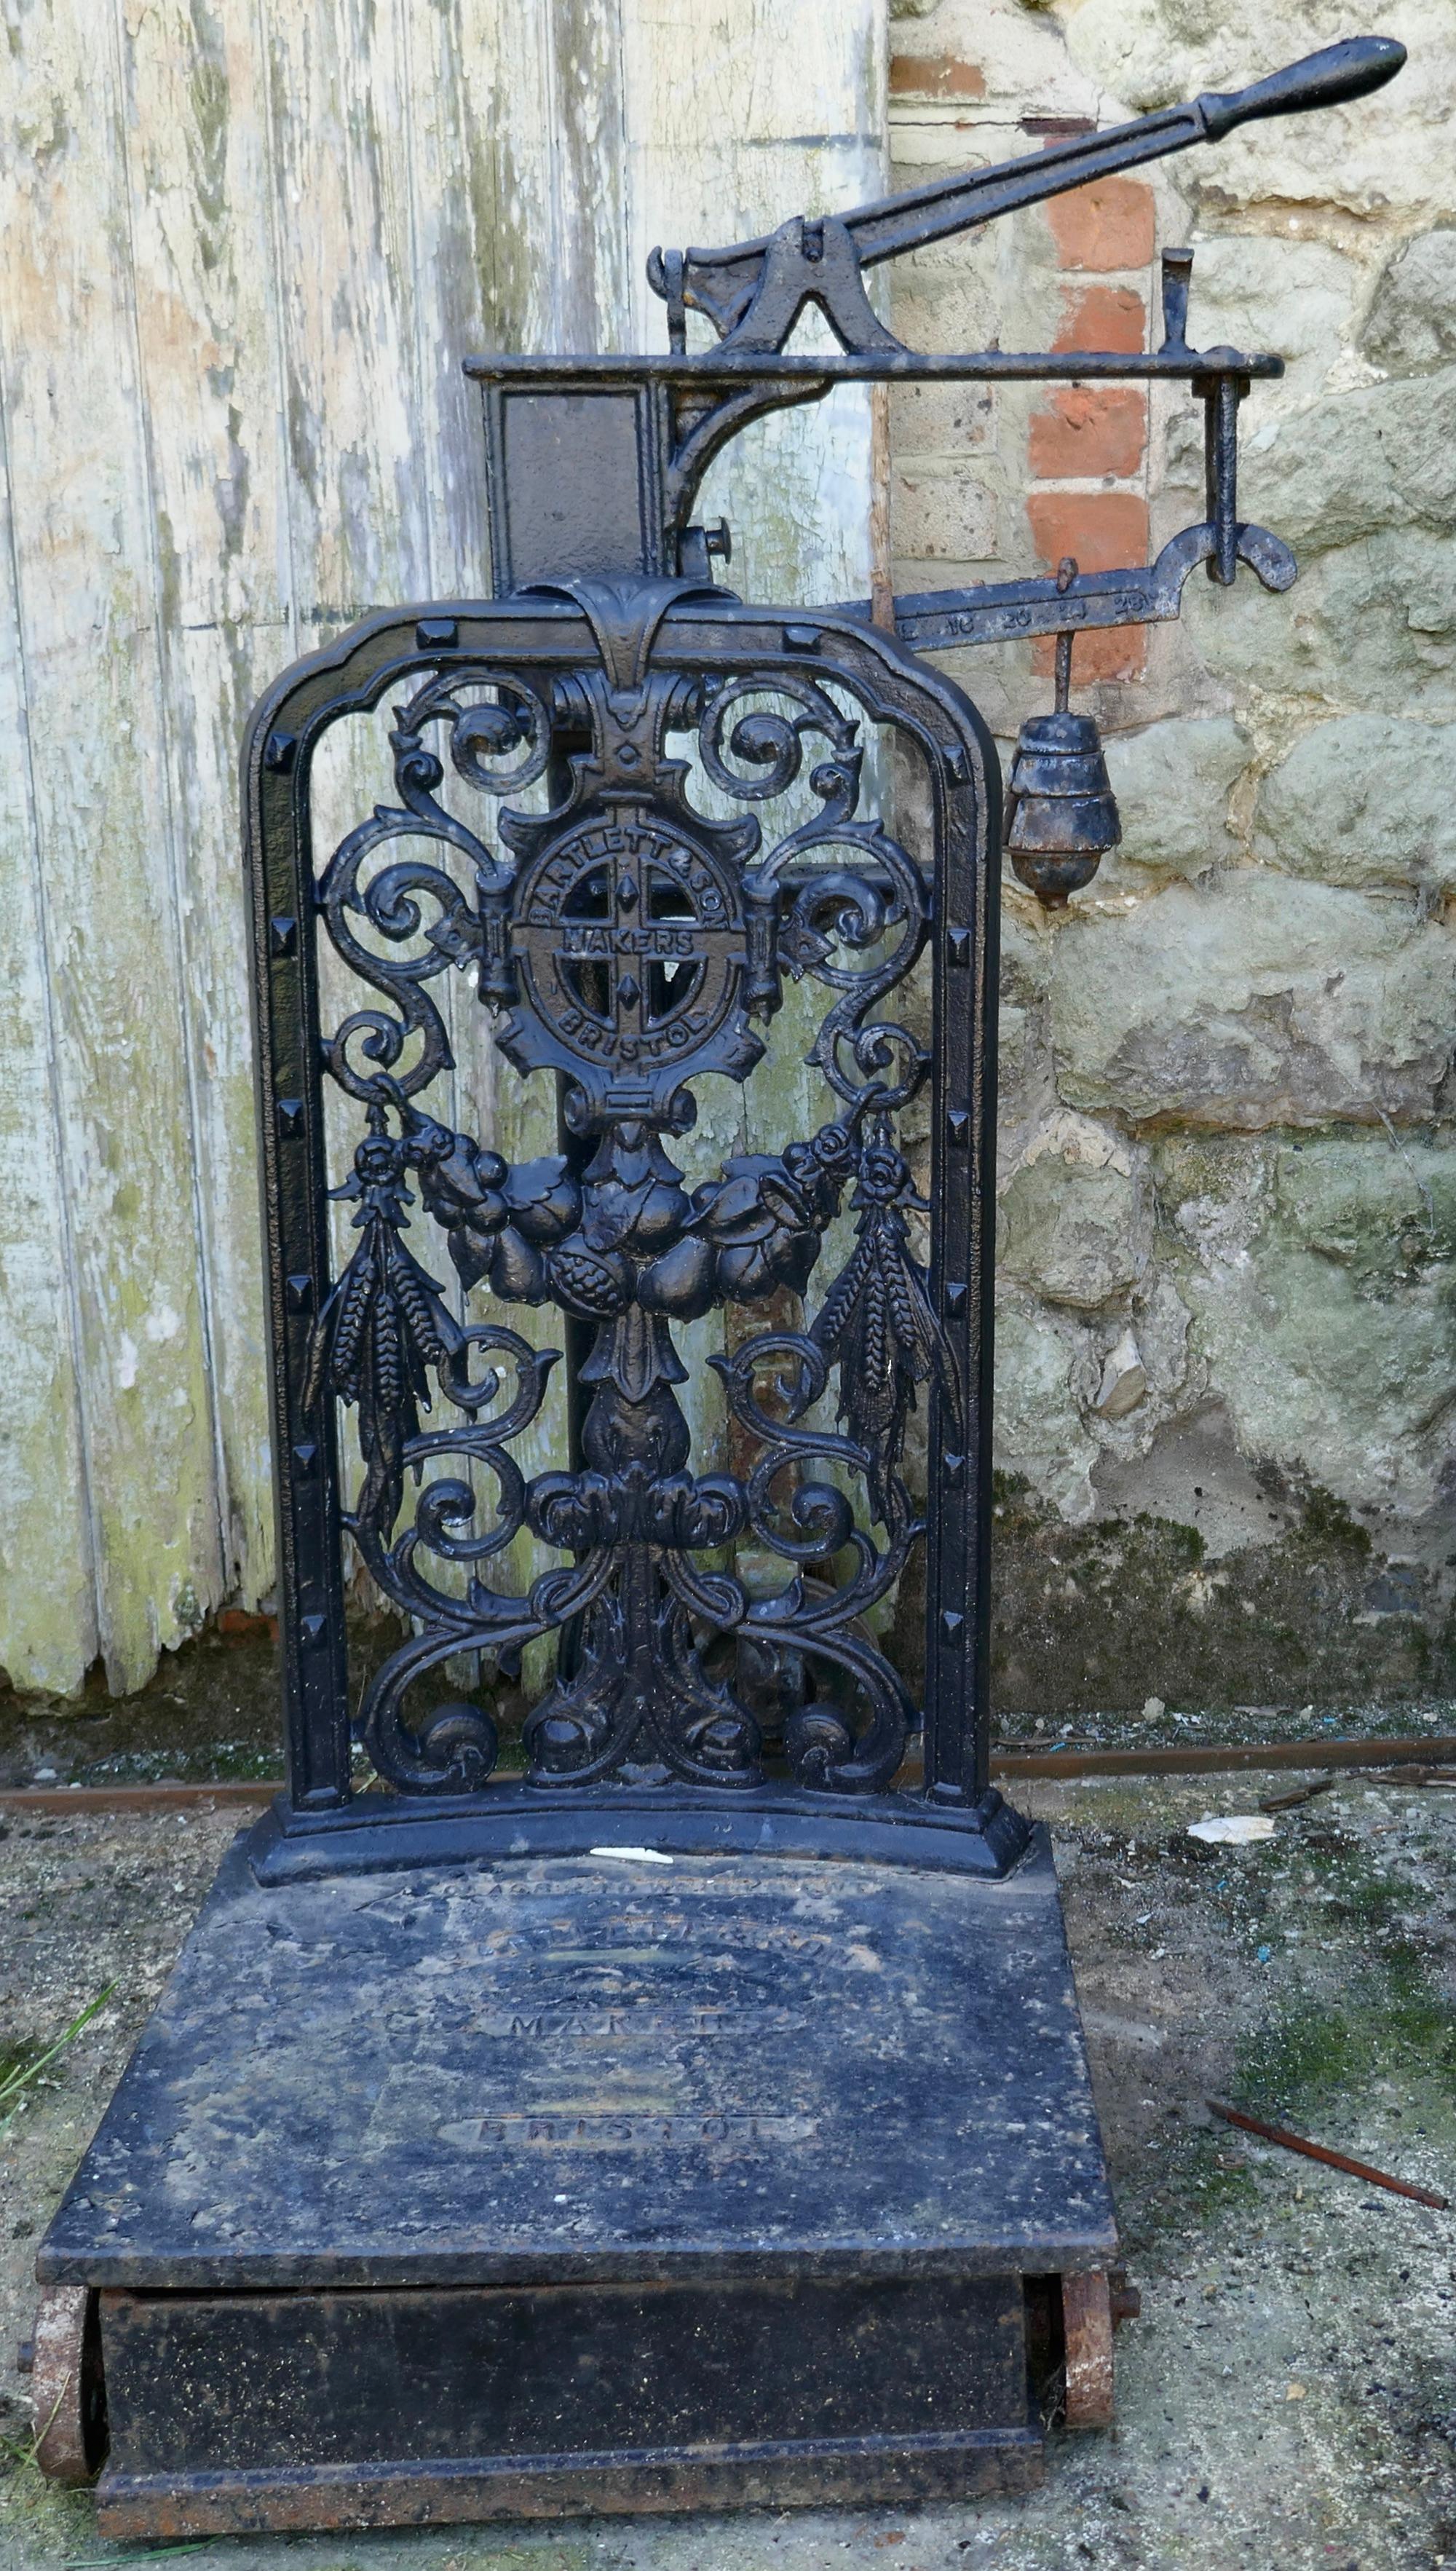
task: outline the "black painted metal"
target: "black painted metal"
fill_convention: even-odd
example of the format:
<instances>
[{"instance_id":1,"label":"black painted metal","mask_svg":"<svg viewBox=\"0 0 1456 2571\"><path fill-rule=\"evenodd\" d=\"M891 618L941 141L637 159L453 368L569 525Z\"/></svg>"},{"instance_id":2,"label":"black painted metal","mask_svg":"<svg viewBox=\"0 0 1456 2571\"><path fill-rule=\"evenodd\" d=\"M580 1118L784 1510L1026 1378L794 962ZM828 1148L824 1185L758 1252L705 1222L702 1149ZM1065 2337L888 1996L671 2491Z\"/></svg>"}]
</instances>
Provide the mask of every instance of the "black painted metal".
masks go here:
<instances>
[{"instance_id":1,"label":"black painted metal","mask_svg":"<svg viewBox=\"0 0 1456 2571\"><path fill-rule=\"evenodd\" d=\"M242 1842L229 1855L38 2256L44 2281L98 2292L113 2443L98 2501L106 2532L151 2536L613 2507L912 2499L1025 2483L1040 2471L1047 2351L1026 2380L1039 2304L1060 2276L1106 2273L1117 2239L1046 1831L1002 1881L881 1863L847 1818L835 1861L783 1864L770 1847L648 1865L624 1853L256 1883Z\"/></svg>"},{"instance_id":2,"label":"black painted metal","mask_svg":"<svg viewBox=\"0 0 1456 2571\"><path fill-rule=\"evenodd\" d=\"M734 2274L951 2275L1103 2269L1116 2252L1116 2233L1047 1833L1037 1828L1022 1864L1000 1881L879 1863L873 1845L785 1867L771 1850L649 1864L622 1854L321 1877L276 1890L256 1884L241 1842L226 1857L146 2036L128 2067L39 2253L42 2280L145 2292L212 2293L693 2279Z\"/></svg>"},{"instance_id":3,"label":"black painted metal","mask_svg":"<svg viewBox=\"0 0 1456 2571\"><path fill-rule=\"evenodd\" d=\"M718 251L688 250L671 279L663 253L654 253L648 271L654 290L706 313L729 346L781 348L805 300L823 308L847 348L895 346L863 298L861 269L1112 173L1225 136L1242 123L1346 103L1383 86L1405 62L1404 47L1389 38L1354 38L1332 45L1238 92L1207 94L1112 131L1075 137L1008 165L971 172L855 210L841 220L796 218L768 237Z\"/></svg>"},{"instance_id":4,"label":"black painted metal","mask_svg":"<svg viewBox=\"0 0 1456 2571\"><path fill-rule=\"evenodd\" d=\"M378 615L280 680L255 713L244 758L270 1288L290 1789L254 1850L264 1873L373 1863L390 1827L404 1856L583 1839L548 1811L671 1810L679 1844L723 1844L718 1812L736 1802L735 1843L839 1844L848 1800L987 1871L1017 1862L1027 1830L989 1786L986 1700L991 1239L999 787L994 751L969 701L901 648L1059 634L1059 710L1023 734L1010 838L1019 872L1053 903L1088 877L1118 826L1093 724L1066 711L1072 633L1174 615L1194 565L1226 584L1241 559L1275 590L1295 576L1286 547L1236 516L1236 412L1276 359L1188 346L1189 252L1165 256L1163 348L1154 354L916 356L869 307L862 266L1021 205L1269 115L1361 96L1399 68L1400 46L1359 38L1260 83L985 172L720 252L654 254L650 277L670 307L667 357L481 360L497 597ZM773 616L712 586L729 537L687 524L706 465L765 408L818 399L843 375L1181 378L1207 408L1209 513L1149 566L899 600L894 641L857 608ZM820 985L825 1010L809 1055L826 1093L818 1130L687 1185L674 1151L716 1083L743 1084L770 1042L786 976ZM469 975L509 1065L559 1084L564 1150L521 1167L438 1112L450 1050L436 985L455 967ZM329 728L390 696L395 789L319 860L312 845L312 764ZM695 1470L676 1330L729 1304L760 1321L716 1363L745 1466ZM557 1636L557 1677L525 1720L525 1774L503 1775L492 1714L443 1675L466 1654L513 1674L527 1644ZM343 1615L346 1536L406 1632L351 1708ZM925 1691L918 1705L868 1623L925 1545ZM527 1477L513 1452L567 1358L572 1439L557 1468ZM900 1471L908 1411L923 1397L936 1467L923 1524ZM898 836L880 802L892 746L917 770L921 820ZM323 1081L360 1111L351 1172L327 1164ZM320 1020L319 940L362 986L339 1022ZM522 1530L563 1558L522 1588L501 1579L500 1558ZM782 353L806 302L828 316L843 356ZM930 1103L930 1194L917 1197L901 1120ZM327 1262L327 1196L351 1203L358 1246L337 1278ZM750 1594L730 1560L743 1539L782 1566L769 1594ZM363 1475L340 1488L337 1404L356 1406ZM561 1315L561 1348L538 1350L510 1320L522 1305ZM353 1801L351 1727L388 1794ZM913 1731L924 1731L923 1786L895 1788ZM825 1279L823 1236L847 1213L852 1246ZM705 313L723 344L689 353L687 311ZM472 1298L454 1306L435 1272L443 1251ZM929 1029L906 1003L929 968Z\"/></svg>"},{"instance_id":5,"label":"black painted metal","mask_svg":"<svg viewBox=\"0 0 1456 2571\"><path fill-rule=\"evenodd\" d=\"M42 2282L97 2314L113 2423L102 2532L147 2537L722 2503L888 2504L1026 2487L1039 2474L1048 2383L1066 2354L1070 2412L1106 2417L1114 2219L1048 1844L988 1787L986 1660L999 778L975 708L908 648L1057 633L1058 711L1026 725L1012 781L1012 856L1043 899L1065 899L1117 834L1094 726L1067 707L1077 630L1176 615L1189 571L1289 585L1288 550L1236 516L1237 406L1278 360L1187 346L1189 253L1165 260L1165 347L1155 355L914 357L871 313L863 263L1253 117L1360 95L1398 67L1399 47L1353 42L1247 91L725 253L663 254L669 357L483 361L497 596L380 613L280 679L255 712L244 756L289 1788L225 1865L36 2261ZM1208 514L1148 566L899 600L893 637L860 609L767 611L712 585L728 533L687 523L705 465L750 417L855 378L943 375L1181 378L1207 406ZM698 1108L734 1097L778 1032L786 979L818 991L816 1130L683 1174ZM445 977L461 973L511 1073L555 1088L561 1150L522 1167L447 1115ZM389 702L393 788L321 854L314 846L314 772L332 730ZM723 1309L742 1313L721 1356L731 1470L701 1469L680 1400L683 1328ZM512 1767L459 1664L517 1673L525 1647L555 1636L558 1662ZM400 1640L352 1696L343 1608L347 1544L398 1615ZM917 1704L871 1621L923 1553L926 1680ZM515 1447L568 1374L560 1456L528 1476ZM907 1416L927 1402L932 1485L922 1524L901 1471ZM780 353L805 299L825 310L847 353L829 361ZM558 1559L514 1586L502 1558L522 1532ZM329 1193L353 1212L352 1255L330 1268ZM727 335L716 354L687 353L690 305ZM325 1094L353 1120L341 1169L330 1162ZM356 1411L360 1468L341 1480L339 1406ZM549 1310L559 1347L538 1348L516 1323ZM356 1730L377 1790L354 1792Z\"/></svg>"},{"instance_id":6,"label":"black painted metal","mask_svg":"<svg viewBox=\"0 0 1456 2571\"><path fill-rule=\"evenodd\" d=\"M1056 702L1052 716L1030 718L1021 728L1006 798L1005 843L1016 873L1049 908L1065 908L1071 894L1093 878L1103 854L1121 840L1121 826L1096 724L1090 717L1068 712L1075 636L1069 631L1059 635L1056 647ZM1076 559L1066 558L1058 569L1057 588L1064 595L1077 575Z\"/></svg>"},{"instance_id":7,"label":"black painted metal","mask_svg":"<svg viewBox=\"0 0 1456 2571\"><path fill-rule=\"evenodd\" d=\"M923 1535L899 1470L907 1410L924 1385L942 1469L928 1572L925 1797L984 1831L1002 1807L987 1786L984 1699L990 1010L999 793L994 751L961 693L848 619L786 625L683 583L571 583L553 596L458 606L446 617L378 618L278 685L254 724L248 777L279 1452L291 1820L350 1802L342 1647L342 1533L414 1631L370 1682L358 1723L375 1770L402 1798L488 1796L497 1750L488 1714L452 1698L416 1725L402 1719L404 1691L466 1650L502 1656L575 1623L580 1654L527 1721L528 1787L547 1795L625 1780L774 1798L755 1718L701 1658L711 1629L827 1675L789 1720L776 1764L786 1799L887 1793L921 1713L864 1625ZM695 1120L695 1082L748 1076L789 975L818 980L827 997L813 1056L832 1109L815 1135L728 1165L689 1196L668 1148ZM559 1076L575 1154L514 1169L422 1105L449 1049L430 984L459 962L473 970L509 1062ZM809 1284L826 1226L847 1207L855 1244L807 1329L764 1329L718 1361L732 1414L759 1444L747 1474L692 1474L673 1324ZM590 1323L581 1464L525 1480L509 1448L538 1410L552 1363L499 1318L462 1324L405 1238L411 1203L433 1220L463 1286ZM345 836L311 887L309 771L328 724L389 691L400 693L393 741L398 798ZM918 756L929 790L931 860L921 864L861 800L863 718ZM340 1193L357 1206L358 1249L336 1282L324 1261L323 1073L360 1103L364 1132ZM522 1526L572 1557L521 1595L492 1585L492 1562ZM921 1208L895 1137L898 1115L929 1085L934 1104L931 1199ZM313 922L367 989L341 1026L319 1025ZM769 1598L693 1559L748 1533L786 1566ZM444 759L500 807L500 855L438 800ZM564 726L578 742L564 798L543 815L509 801L543 773ZM772 840L752 815L791 785L810 754L812 812ZM925 953L933 966L930 1046L896 1015L894 999ZM357 1402L363 1479L339 1491L334 1398ZM689 801L682 750L694 745L721 798L747 808L716 822ZM491 1527L473 1528L466 1465L485 1465L500 1495ZM841 1426L801 1424L838 1367ZM860 1478L876 1535L856 1522L830 1471ZM429 839L470 863L474 896L419 849ZM401 1513L411 1469L454 1465ZM929 1216L931 1275L914 1258L908 1225ZM1025 1843L1009 1814L995 1835L1003 1863ZM424 1555L469 1571L454 1589L431 1577ZM419 1408L433 1394L458 1416L425 1429Z\"/></svg>"},{"instance_id":8,"label":"black painted metal","mask_svg":"<svg viewBox=\"0 0 1456 2571\"><path fill-rule=\"evenodd\" d=\"M1107 175L1225 135L1244 122L1350 102L1384 85L1404 64L1404 47L1390 38L1345 39L1237 93L1208 95L1115 130L1074 138L1009 164L968 174L834 217L793 217L769 236L720 250L654 251L648 278L669 309L669 355L548 360L493 354L466 362L485 388L496 584L631 567L645 576L689 568L679 555L703 473L729 440L765 410L821 398L836 379L1187 379L1210 404L1211 515L1219 528L1213 576L1227 584L1236 554L1232 452L1236 405L1253 378L1281 373L1281 361L1222 348L1197 353L1186 344L1189 252L1168 255L1164 348L1146 357L1091 351L926 356L904 347L874 314L863 283L863 268ZM806 305L825 316L843 355L785 355L786 342ZM722 344L699 355L687 350L687 310L705 315ZM584 507L562 483L576 457L591 452Z\"/></svg>"},{"instance_id":9,"label":"black painted metal","mask_svg":"<svg viewBox=\"0 0 1456 2571\"><path fill-rule=\"evenodd\" d=\"M796 2495L821 2507L834 2489L852 2499L891 2470L903 2498L1022 2488L1038 2476L1042 2438L1029 2410L1026 2296L1017 2276L821 2282L812 2276L686 2283L232 2296L104 2296L101 2322L118 2444L129 2462L99 2493L102 2531L125 2536L140 2505L152 2532L160 2506L177 2534L337 2524L344 2490L354 2522L721 2505ZM476 2464L482 2419L495 2422L501 2451Z\"/></svg>"}]
</instances>

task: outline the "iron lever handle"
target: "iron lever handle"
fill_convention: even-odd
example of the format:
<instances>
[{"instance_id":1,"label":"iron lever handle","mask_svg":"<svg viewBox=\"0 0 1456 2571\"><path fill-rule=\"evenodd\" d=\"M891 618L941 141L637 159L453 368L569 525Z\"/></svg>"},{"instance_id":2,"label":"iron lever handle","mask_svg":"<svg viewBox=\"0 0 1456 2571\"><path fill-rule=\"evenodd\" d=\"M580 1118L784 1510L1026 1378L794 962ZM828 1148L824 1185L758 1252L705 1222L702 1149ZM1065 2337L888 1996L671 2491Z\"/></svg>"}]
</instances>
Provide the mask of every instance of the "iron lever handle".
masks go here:
<instances>
[{"instance_id":1,"label":"iron lever handle","mask_svg":"<svg viewBox=\"0 0 1456 2571\"><path fill-rule=\"evenodd\" d=\"M1387 83L1406 61L1405 48L1397 40L1372 36L1344 40L1291 64L1237 92L1201 94L1196 104L1203 114L1207 139L1215 141L1242 122L1329 107L1363 97Z\"/></svg>"},{"instance_id":2,"label":"iron lever handle","mask_svg":"<svg viewBox=\"0 0 1456 2571\"><path fill-rule=\"evenodd\" d=\"M852 272L1094 180L1225 135L1242 122L1335 105L1367 94L1388 82L1405 63L1405 48L1395 39L1371 36L1346 39L1234 93L1211 93L1106 132L1078 136L1038 153L854 209L837 220L811 226L797 217L777 234L714 250L692 249L682 254L651 253L648 281L680 313L685 303L704 312L724 337L744 324L776 257L803 269L805 258L835 267L831 237L849 254L840 294L851 327L840 335L854 345ZM756 345L782 344L775 327L744 333Z\"/></svg>"}]
</instances>

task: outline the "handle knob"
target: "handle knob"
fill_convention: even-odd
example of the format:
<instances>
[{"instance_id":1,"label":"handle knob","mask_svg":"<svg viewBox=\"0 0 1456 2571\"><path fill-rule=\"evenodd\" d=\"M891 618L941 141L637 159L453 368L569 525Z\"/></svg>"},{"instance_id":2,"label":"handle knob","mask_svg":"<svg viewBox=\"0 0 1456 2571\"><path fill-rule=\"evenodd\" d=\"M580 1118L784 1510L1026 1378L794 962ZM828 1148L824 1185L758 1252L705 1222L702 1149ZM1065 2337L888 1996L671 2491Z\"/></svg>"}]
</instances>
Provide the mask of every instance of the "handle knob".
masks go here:
<instances>
[{"instance_id":1,"label":"handle knob","mask_svg":"<svg viewBox=\"0 0 1456 2571\"><path fill-rule=\"evenodd\" d=\"M1349 38L1274 72L1265 79L1235 93L1202 93L1197 103L1204 116L1208 139L1216 139L1246 121L1329 107L1362 97L1385 85L1406 63L1406 48L1397 40L1376 36Z\"/></svg>"}]
</instances>

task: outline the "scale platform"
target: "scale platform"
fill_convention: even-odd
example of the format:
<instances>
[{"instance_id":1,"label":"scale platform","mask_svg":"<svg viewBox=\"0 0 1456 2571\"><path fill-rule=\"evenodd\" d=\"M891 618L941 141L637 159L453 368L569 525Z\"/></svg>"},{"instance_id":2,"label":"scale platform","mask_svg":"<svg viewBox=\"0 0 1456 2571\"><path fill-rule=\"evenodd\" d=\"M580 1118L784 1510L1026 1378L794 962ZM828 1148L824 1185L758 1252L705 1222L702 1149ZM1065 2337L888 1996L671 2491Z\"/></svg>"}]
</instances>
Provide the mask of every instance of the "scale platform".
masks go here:
<instances>
[{"instance_id":1,"label":"scale platform","mask_svg":"<svg viewBox=\"0 0 1456 2571\"><path fill-rule=\"evenodd\" d=\"M889 1863L647 1855L530 1858L259 1885L236 1843L43 2247L37 2269L54 2309L86 2317L92 2459L110 2427L99 2529L126 2538L754 2504L891 2504L1024 2489L1041 2475L1047 2390L1079 2315L1104 2314L1116 2233L1049 1846L1039 1829L1021 1866L999 1882Z\"/></svg>"}]
</instances>

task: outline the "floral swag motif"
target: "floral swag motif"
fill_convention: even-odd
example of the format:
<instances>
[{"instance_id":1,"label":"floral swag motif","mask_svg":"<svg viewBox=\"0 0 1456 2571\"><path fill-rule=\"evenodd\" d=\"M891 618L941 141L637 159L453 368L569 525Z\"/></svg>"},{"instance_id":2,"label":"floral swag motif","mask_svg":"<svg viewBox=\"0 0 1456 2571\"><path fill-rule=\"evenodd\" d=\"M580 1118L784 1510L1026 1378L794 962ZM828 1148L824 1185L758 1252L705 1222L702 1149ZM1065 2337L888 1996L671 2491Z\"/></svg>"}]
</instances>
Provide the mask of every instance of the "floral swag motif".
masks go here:
<instances>
[{"instance_id":1,"label":"floral swag motif","mask_svg":"<svg viewBox=\"0 0 1456 2571\"><path fill-rule=\"evenodd\" d=\"M407 1691L458 1653L476 1651L513 1673L528 1642L558 1634L558 1675L524 1728L531 1784L565 1789L619 1774L744 1790L762 1781L764 1740L712 1636L811 1671L814 1691L788 1718L781 1748L800 1785L837 1792L882 1790L900 1764L914 1708L866 1625L922 1534L900 1471L908 1411L932 1383L947 1427L959 1430L963 1394L909 1238L916 1198L894 1125L928 1073L923 1049L878 1006L913 967L928 930L920 869L875 818L861 818L858 726L815 679L745 671L713 685L652 665L652 601L580 590L601 657L550 689L485 664L430 679L397 714L391 739L399 806L382 805L333 852L318 897L335 950L389 1005L356 1009L325 1043L329 1071L365 1107L367 1128L338 1197L356 1206L357 1244L313 1327L306 1400L354 1405L364 1474L346 1523L374 1580L414 1629L366 1690L361 1733L379 1774L403 1792L467 1792L484 1784L498 1757L494 1724L479 1706L449 1703L416 1727L402 1713ZM809 1055L839 1109L811 1138L731 1160L690 1194L665 1142L695 1121L694 1078L748 1076L787 975L819 982L832 996ZM472 971L508 1060L559 1074L570 1151L516 1166L415 1103L452 1057L429 981L451 965ZM716 1359L731 1417L756 1450L746 1475L694 1473L673 1325L806 1291L828 1228L847 1206L855 1244L807 1329L765 1328ZM438 1228L464 1294L555 1310L591 1330L580 1468L525 1476L510 1447L539 1412L557 1358L499 1322L462 1321L405 1240L415 1206ZM713 821L687 801L688 762L666 755L669 735L691 735L719 796L752 806L785 793L815 739L825 746L807 780L818 810L765 851L756 815ZM570 1558L515 1593L491 1585L490 1565L524 1529ZM442 804L443 750L460 778L498 801L499 854ZM786 1570L767 1597L709 1562L742 1539ZM561 738L573 740L569 789L543 814L507 801L547 773ZM466 859L477 895L415 853L366 871L377 851L407 837ZM842 1485L859 1483L880 1542L858 1522ZM837 1427L809 1421L837 1374ZM472 1471L493 1485L492 1522L482 1528Z\"/></svg>"}]
</instances>

